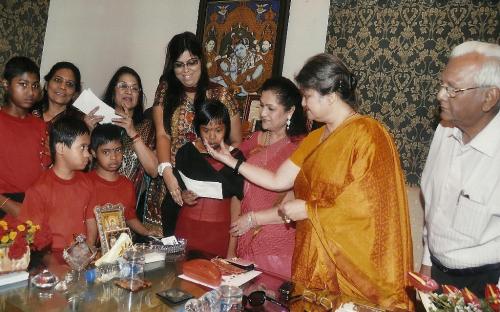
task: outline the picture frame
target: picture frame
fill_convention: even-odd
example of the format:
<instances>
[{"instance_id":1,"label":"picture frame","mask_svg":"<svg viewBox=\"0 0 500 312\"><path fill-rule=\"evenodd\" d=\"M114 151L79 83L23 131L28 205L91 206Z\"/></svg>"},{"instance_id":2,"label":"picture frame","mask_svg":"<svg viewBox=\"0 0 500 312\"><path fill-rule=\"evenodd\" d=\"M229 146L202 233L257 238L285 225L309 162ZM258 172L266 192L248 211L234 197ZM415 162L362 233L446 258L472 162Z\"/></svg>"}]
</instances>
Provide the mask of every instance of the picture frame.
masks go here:
<instances>
[{"instance_id":1,"label":"picture frame","mask_svg":"<svg viewBox=\"0 0 500 312\"><path fill-rule=\"evenodd\" d=\"M94 208L94 212L96 219L99 234L99 238L101 243L102 254L106 253L111 247L112 239L115 238L117 239L120 234L124 232L128 234L131 238L131 233L129 229L126 224L124 214L124 206L121 204L116 204L114 205L109 203L102 206L97 206Z\"/></svg>"},{"instance_id":2,"label":"picture frame","mask_svg":"<svg viewBox=\"0 0 500 312\"><path fill-rule=\"evenodd\" d=\"M251 133L257 130L261 130L262 129L261 125L261 121L260 114L261 109L260 94L249 94L246 98L243 108L242 122L245 135L245 137Z\"/></svg>"},{"instance_id":3,"label":"picture frame","mask_svg":"<svg viewBox=\"0 0 500 312\"><path fill-rule=\"evenodd\" d=\"M244 102L247 95L258 91L265 80L273 76L279 76L282 72L284 51L290 4L290 0L200 0L197 31L197 36L202 44L209 74L211 80L228 88L239 103Z\"/></svg>"}]
</instances>

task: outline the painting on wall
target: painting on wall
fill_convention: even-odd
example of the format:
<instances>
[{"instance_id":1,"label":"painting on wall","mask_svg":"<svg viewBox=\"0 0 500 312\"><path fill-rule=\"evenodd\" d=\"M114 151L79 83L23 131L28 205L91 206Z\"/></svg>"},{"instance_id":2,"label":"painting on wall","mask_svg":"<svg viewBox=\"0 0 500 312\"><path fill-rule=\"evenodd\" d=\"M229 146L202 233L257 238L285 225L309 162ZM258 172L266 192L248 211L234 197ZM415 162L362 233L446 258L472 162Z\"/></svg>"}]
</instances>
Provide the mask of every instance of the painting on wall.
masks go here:
<instances>
[{"instance_id":1,"label":"painting on wall","mask_svg":"<svg viewBox=\"0 0 500 312\"><path fill-rule=\"evenodd\" d=\"M290 0L257 0L223 1L201 0L199 10L197 35L203 44L209 75L211 80L228 88L240 103L244 103L248 94L256 93L264 81L274 75L280 75L282 70L284 50L290 3Z\"/></svg>"}]
</instances>

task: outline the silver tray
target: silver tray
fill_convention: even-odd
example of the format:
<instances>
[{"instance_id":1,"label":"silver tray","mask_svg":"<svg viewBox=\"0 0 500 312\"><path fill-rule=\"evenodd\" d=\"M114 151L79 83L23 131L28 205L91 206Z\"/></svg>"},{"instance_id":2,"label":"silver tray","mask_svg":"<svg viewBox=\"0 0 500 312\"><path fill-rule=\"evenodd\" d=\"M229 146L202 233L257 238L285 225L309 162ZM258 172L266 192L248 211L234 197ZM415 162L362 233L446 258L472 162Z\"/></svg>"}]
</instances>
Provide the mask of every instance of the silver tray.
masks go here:
<instances>
[{"instance_id":1,"label":"silver tray","mask_svg":"<svg viewBox=\"0 0 500 312\"><path fill-rule=\"evenodd\" d=\"M178 240L178 244L173 245L153 244L152 243L146 244L136 244L133 246L137 249L141 249L145 251L164 252L168 254L170 254L181 253L185 251L187 240L182 238L181 238L179 239Z\"/></svg>"}]
</instances>

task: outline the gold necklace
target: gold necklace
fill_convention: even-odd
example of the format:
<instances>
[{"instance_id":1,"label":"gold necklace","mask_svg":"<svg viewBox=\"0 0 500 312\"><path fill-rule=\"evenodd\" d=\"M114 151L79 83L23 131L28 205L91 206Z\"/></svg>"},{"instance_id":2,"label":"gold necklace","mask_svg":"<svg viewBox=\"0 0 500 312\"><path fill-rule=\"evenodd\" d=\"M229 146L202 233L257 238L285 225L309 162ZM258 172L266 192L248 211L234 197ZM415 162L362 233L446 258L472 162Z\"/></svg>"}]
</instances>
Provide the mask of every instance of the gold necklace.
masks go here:
<instances>
[{"instance_id":1,"label":"gold necklace","mask_svg":"<svg viewBox=\"0 0 500 312\"><path fill-rule=\"evenodd\" d=\"M267 131L265 134L264 142L264 146L266 146L266 147L270 145L270 131Z\"/></svg>"}]
</instances>

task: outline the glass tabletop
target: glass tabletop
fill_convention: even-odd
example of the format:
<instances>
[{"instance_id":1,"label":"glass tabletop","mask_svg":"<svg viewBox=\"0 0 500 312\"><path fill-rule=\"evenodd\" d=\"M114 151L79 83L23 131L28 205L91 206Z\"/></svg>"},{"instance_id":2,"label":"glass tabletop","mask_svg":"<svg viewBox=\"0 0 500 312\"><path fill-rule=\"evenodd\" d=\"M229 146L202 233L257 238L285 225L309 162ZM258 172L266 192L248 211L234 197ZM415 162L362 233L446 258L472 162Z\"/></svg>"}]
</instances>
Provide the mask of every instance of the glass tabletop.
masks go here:
<instances>
[{"instance_id":1,"label":"glass tabletop","mask_svg":"<svg viewBox=\"0 0 500 312\"><path fill-rule=\"evenodd\" d=\"M172 288L179 288L190 293L195 297L199 297L211 289L177 278L180 273L183 260L178 260L174 262L158 262L146 264L144 270L144 278L152 283L152 286L134 293L118 287L111 281L104 283L86 283L84 273L72 272L68 266L62 265L49 267L49 270L61 279L65 278L66 274L71 274L73 281L68 283L68 290L60 291L54 289L42 290L30 284L26 281L17 284L0 287L0 311L121 311L183 311L184 303L172 305L159 298L156 293ZM272 289L284 280L264 273L260 277L243 287L245 293L258 289L267 288L272 295L276 293ZM282 311L270 303L266 303L265 311Z\"/></svg>"}]
</instances>

